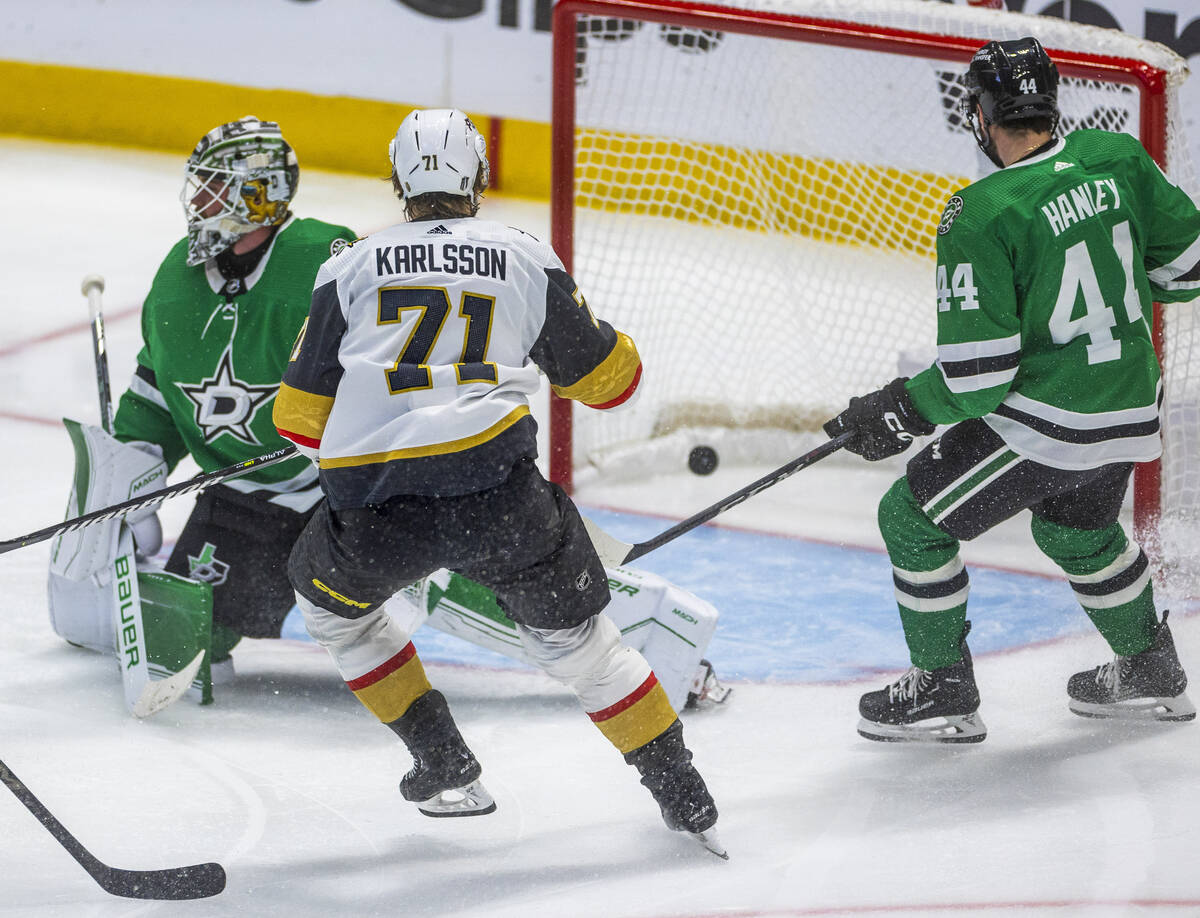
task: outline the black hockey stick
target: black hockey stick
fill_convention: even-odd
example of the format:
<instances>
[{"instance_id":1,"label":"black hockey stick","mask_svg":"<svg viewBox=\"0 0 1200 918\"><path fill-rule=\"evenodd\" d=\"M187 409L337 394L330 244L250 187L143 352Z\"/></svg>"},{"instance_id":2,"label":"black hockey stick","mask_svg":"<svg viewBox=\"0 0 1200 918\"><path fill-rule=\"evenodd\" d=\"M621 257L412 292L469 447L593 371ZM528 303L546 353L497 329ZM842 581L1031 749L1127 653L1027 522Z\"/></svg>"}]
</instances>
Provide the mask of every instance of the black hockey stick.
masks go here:
<instances>
[{"instance_id":1,"label":"black hockey stick","mask_svg":"<svg viewBox=\"0 0 1200 918\"><path fill-rule=\"evenodd\" d=\"M155 505L166 499L201 489L235 476L288 459L297 454L296 446L288 446L267 454L207 473L202 472L189 479L123 502L99 509L11 540L0 540L0 554L50 539L59 534L76 530L97 522L123 516L131 512Z\"/></svg>"},{"instance_id":2,"label":"black hockey stick","mask_svg":"<svg viewBox=\"0 0 1200 918\"><path fill-rule=\"evenodd\" d=\"M226 885L226 873L220 864L211 862L170 869L152 870L128 870L111 867L98 860L56 819L26 786L4 763L0 760L0 779L68 852L107 893L128 898L163 900L186 900L210 897L222 892Z\"/></svg>"},{"instance_id":3,"label":"black hockey stick","mask_svg":"<svg viewBox=\"0 0 1200 918\"><path fill-rule=\"evenodd\" d=\"M634 544L623 542L613 537L585 518L585 523L604 566L611 567L627 564L707 522L764 490L782 481L796 472L841 449L855 432L847 431L824 443L807 453L791 461L648 540Z\"/></svg>"},{"instance_id":4,"label":"black hockey stick","mask_svg":"<svg viewBox=\"0 0 1200 918\"><path fill-rule=\"evenodd\" d=\"M101 297L105 284L103 277L95 274L89 274L82 279L81 290L88 301L100 410L101 425L105 431L111 434L113 430L113 418L112 403Z\"/></svg>"}]
</instances>

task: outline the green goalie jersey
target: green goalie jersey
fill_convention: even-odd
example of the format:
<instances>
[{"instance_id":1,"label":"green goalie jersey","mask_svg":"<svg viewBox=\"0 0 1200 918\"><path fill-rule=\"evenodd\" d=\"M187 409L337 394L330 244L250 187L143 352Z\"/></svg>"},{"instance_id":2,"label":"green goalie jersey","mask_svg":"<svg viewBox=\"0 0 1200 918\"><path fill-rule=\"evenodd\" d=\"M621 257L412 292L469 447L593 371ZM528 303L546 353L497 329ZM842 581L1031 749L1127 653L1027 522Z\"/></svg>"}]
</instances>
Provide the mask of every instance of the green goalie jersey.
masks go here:
<instances>
[{"instance_id":1,"label":"green goalie jersey","mask_svg":"<svg viewBox=\"0 0 1200 918\"><path fill-rule=\"evenodd\" d=\"M1159 433L1160 373L1151 338L1152 302L1179 302L1200 296L1200 214L1189 196L1165 177L1134 137L1085 129L1054 142L1050 147L970 185L950 198L937 231L938 360L906 384L920 413L939 425L980 416L1018 455L1058 468L1081 471L1110 463L1153 460L1161 453Z\"/></svg>"},{"instance_id":2,"label":"green goalie jersey","mask_svg":"<svg viewBox=\"0 0 1200 918\"><path fill-rule=\"evenodd\" d=\"M356 236L346 227L292 217L285 222L252 273L242 280L226 281L213 260L190 268L186 263L186 238L177 243L159 269L143 307L141 319L143 342L130 388L123 394L115 420L115 436L122 441L146 441L160 446L170 467L189 453L204 471L214 470L291 445L277 434L272 421L272 406L293 345L309 311L314 279L321 264ZM238 490L276 492L270 500L302 511L319 499L315 470L307 458L297 457L227 481Z\"/></svg>"}]
</instances>

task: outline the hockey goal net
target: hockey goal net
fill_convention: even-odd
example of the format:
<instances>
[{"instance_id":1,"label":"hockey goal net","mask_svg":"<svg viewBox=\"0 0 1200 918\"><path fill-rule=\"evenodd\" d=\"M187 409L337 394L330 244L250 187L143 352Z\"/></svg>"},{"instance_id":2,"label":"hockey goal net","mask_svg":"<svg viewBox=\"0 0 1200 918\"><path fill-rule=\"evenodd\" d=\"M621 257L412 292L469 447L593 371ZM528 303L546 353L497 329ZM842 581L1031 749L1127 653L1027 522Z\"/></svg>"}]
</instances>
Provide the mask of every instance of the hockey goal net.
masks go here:
<instances>
[{"instance_id":1,"label":"hockey goal net","mask_svg":"<svg viewBox=\"0 0 1200 918\"><path fill-rule=\"evenodd\" d=\"M554 12L553 243L596 311L633 336L645 358L646 378L639 400L628 412L598 413L555 400L551 418L551 476L560 481L684 468L693 445L712 445L724 461L784 462L821 439L820 423L840 410L850 397L927 366L935 355L934 232L948 196L990 170L959 113L966 63L985 40L1037 36L1059 65L1062 130L1100 128L1134 134L1178 184L1196 193L1176 100L1187 70L1183 60L1162 45L1061 20L914 0L735 0L719 5L663 0L559 0ZM1155 323L1168 373L1167 456L1161 467L1139 467L1136 486L1139 529L1165 509L1200 507L1200 392L1187 370L1193 363L1191 309L1157 310Z\"/></svg>"}]
</instances>

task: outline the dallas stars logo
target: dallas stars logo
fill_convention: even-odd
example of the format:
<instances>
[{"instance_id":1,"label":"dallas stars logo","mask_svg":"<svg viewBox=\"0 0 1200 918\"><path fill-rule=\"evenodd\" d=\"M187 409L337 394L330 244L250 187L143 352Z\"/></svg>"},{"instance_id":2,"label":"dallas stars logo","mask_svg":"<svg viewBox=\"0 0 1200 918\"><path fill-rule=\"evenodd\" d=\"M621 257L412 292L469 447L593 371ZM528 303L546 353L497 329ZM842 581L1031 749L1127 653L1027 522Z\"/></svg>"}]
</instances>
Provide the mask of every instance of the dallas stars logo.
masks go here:
<instances>
[{"instance_id":1,"label":"dallas stars logo","mask_svg":"<svg viewBox=\"0 0 1200 918\"><path fill-rule=\"evenodd\" d=\"M208 582L215 586L225 583L229 569L229 564L215 559L216 546L206 541L199 556L187 555L189 567L189 575L191 579Z\"/></svg>"},{"instance_id":2,"label":"dallas stars logo","mask_svg":"<svg viewBox=\"0 0 1200 918\"><path fill-rule=\"evenodd\" d=\"M251 444L262 446L261 442L250 429L259 408L272 399L278 390L277 385L251 385L237 378L232 363L231 346L227 346L213 375L197 384L175 383L195 406L195 423L202 430L206 444L227 433Z\"/></svg>"}]
</instances>

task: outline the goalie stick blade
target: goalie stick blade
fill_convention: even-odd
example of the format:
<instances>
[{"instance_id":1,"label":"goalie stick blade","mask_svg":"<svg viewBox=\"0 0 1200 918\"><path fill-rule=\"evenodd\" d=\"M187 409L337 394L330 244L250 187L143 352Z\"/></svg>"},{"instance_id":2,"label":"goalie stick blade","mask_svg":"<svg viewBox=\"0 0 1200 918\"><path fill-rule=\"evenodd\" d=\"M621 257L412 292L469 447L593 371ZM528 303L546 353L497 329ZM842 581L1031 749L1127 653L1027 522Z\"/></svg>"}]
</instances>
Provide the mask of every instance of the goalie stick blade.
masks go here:
<instances>
[{"instance_id":1,"label":"goalie stick blade","mask_svg":"<svg viewBox=\"0 0 1200 918\"><path fill-rule=\"evenodd\" d=\"M597 524L586 516L582 516L583 523L603 566L608 569L620 566L633 547L630 543L624 542L610 535Z\"/></svg>"},{"instance_id":2,"label":"goalie stick blade","mask_svg":"<svg viewBox=\"0 0 1200 918\"><path fill-rule=\"evenodd\" d=\"M168 707L184 695L192 684L203 662L205 651L201 650L181 671L167 678L147 682L139 697L130 710L131 715L140 719L148 717Z\"/></svg>"},{"instance_id":3,"label":"goalie stick blade","mask_svg":"<svg viewBox=\"0 0 1200 918\"><path fill-rule=\"evenodd\" d=\"M100 886L110 894L126 898L150 900L191 900L215 896L225 889L227 878L224 868L219 863L210 862L178 868L146 871L130 870L101 866L98 872L92 874Z\"/></svg>"}]
</instances>

